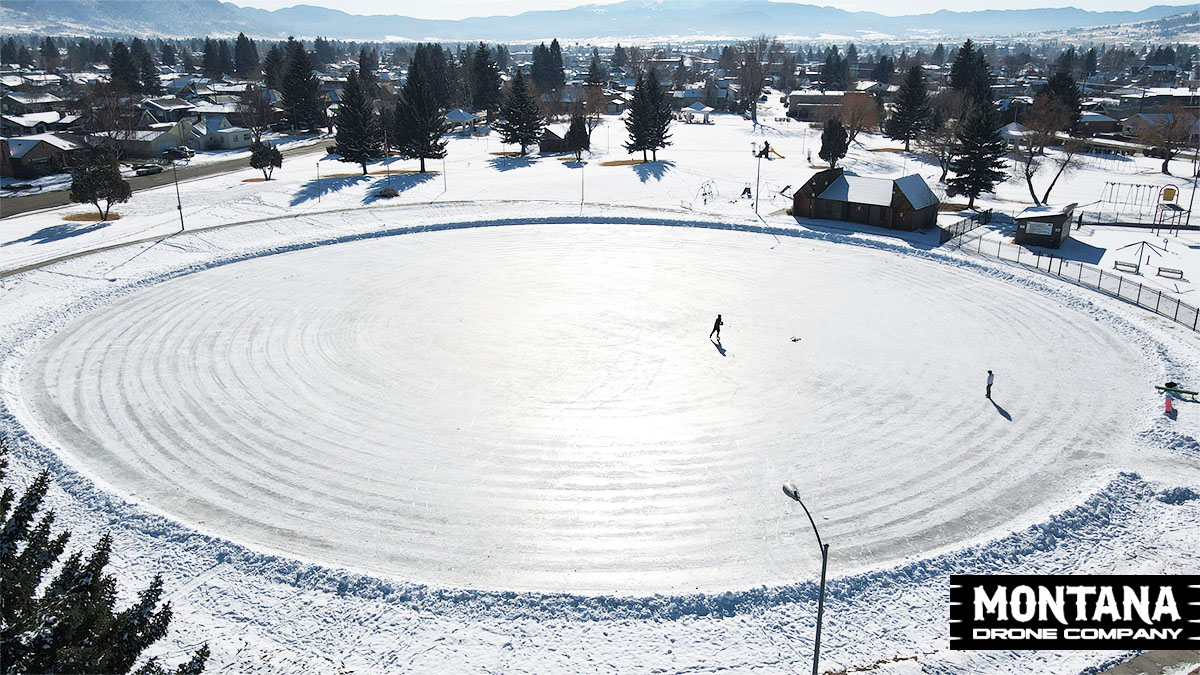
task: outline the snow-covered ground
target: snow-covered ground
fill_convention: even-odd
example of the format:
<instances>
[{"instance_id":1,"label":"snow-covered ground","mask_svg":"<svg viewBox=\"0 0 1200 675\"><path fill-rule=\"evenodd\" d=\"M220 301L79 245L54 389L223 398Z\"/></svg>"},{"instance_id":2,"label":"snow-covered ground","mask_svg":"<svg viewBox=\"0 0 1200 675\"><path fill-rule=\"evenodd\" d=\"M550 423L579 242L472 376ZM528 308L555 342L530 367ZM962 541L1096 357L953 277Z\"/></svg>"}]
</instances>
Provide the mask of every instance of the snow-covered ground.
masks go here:
<instances>
[{"instance_id":1,"label":"snow-covered ground","mask_svg":"<svg viewBox=\"0 0 1200 675\"><path fill-rule=\"evenodd\" d=\"M811 172L804 151L817 141L793 123L757 130L735 117L711 125L679 125L661 164L609 166L624 134L596 131L597 151L583 167L551 157L508 158L486 138L455 139L444 175L392 175L400 199L374 200L386 177L330 177L356 168L323 159L321 184L291 163L270 183L243 183L254 171L192 181L183 190L189 232L178 235L173 189L140 191L111 224L63 223L65 209L0 220L0 270L65 259L0 280L0 432L14 444L18 481L49 465L56 473L51 503L80 546L112 530L115 564L127 595L160 570L176 613L171 636L155 651L170 657L208 640L216 672L796 672L810 663L819 560L806 518L778 487L795 481L832 548L821 661L829 671L1080 673L1126 656L1091 652L949 652L949 573L1198 573L1200 408L1180 401L1172 419L1150 385L1172 379L1191 384L1200 372L1199 336L1127 304L1031 271L936 247L936 235L853 230L845 223L796 222L764 188L759 219L737 194L755 175L749 142L767 137L788 159L762 162L764 186L800 185ZM913 167L936 178L936 170L903 155L855 148L849 166L874 175ZM1084 192L1102 178L1081 172L1055 190ZM718 311L727 321L719 345L705 337ZM997 372L994 404L980 391L988 368ZM719 197L704 204L699 187L711 179Z\"/></svg>"}]
</instances>

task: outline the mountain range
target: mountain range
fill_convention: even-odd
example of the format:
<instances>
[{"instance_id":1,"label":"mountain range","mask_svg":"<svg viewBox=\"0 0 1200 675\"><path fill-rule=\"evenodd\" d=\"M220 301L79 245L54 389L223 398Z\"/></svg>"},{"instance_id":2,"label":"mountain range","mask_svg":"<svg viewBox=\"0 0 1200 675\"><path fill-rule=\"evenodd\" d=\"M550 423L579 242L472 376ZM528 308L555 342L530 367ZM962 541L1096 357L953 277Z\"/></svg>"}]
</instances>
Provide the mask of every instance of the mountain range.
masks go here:
<instances>
[{"instance_id":1,"label":"mountain range","mask_svg":"<svg viewBox=\"0 0 1200 675\"><path fill-rule=\"evenodd\" d=\"M895 16L796 3L761 0L628 0L608 5L585 5L563 10L525 12L514 16L475 17L458 20L428 20L396 15L356 15L329 8L301 5L269 11L213 0L5 0L0 6L0 24L9 32L104 35L219 36L243 32L255 38L324 37L352 40L532 41L553 37L573 39L746 37L764 33L797 38L902 39L1002 35L1152 20L1193 11L1195 4L1176 6L1160 5L1137 11L1089 11L1073 8L959 11L942 10L935 13Z\"/></svg>"}]
</instances>

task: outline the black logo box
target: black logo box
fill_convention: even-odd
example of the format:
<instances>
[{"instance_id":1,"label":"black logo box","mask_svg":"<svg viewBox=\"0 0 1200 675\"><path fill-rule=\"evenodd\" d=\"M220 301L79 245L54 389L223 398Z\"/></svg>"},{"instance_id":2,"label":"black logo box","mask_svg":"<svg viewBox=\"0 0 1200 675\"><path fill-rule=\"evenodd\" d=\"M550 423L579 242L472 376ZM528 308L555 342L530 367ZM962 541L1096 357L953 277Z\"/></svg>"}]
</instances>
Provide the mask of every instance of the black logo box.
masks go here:
<instances>
[{"instance_id":1,"label":"black logo box","mask_svg":"<svg viewBox=\"0 0 1200 675\"><path fill-rule=\"evenodd\" d=\"M952 650L1026 649L1087 650L1200 649L1200 575L950 575L950 637Z\"/></svg>"}]
</instances>

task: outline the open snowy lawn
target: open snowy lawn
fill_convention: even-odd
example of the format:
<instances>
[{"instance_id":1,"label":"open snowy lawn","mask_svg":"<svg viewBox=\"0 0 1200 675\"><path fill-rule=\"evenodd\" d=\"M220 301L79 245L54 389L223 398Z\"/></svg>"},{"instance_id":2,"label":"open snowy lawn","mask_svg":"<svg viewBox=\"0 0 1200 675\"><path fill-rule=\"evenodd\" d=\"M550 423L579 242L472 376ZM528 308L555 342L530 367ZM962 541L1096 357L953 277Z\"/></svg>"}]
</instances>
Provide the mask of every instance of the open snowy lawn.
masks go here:
<instances>
[{"instance_id":1,"label":"open snowy lawn","mask_svg":"<svg viewBox=\"0 0 1200 675\"><path fill-rule=\"evenodd\" d=\"M758 127L736 115L713 115L711 124L672 124L672 145L659 153L659 161L645 164L622 148L627 139L622 119L608 115L592 134L592 150L582 165L564 156L513 157L517 147L498 143L498 136L450 137L447 160L427 162L428 174L417 174L417 161L394 159L387 165L393 172L389 179L383 161L370 165L370 175L362 176L360 167L323 155L288 158L273 180L264 184L261 172L252 169L184 182L181 186L184 220L189 228L365 207L507 200L583 202L582 214L597 214L608 204L674 209L742 218L753 214L753 200L739 198L745 188L760 189L759 212L770 221L792 220L780 215L792 202L779 192L799 188L823 163L817 158L820 130L795 121L777 122L779 111L764 105ZM130 202L113 207L122 219L108 223L66 222L64 214L95 212L91 205L77 205L0 220L0 270L11 269L77 251L139 238L165 235L180 230L173 185L137 192ZM1158 174L1159 162L1151 158L1087 158L1077 171L1062 176L1052 195L1052 203L1077 202L1084 206L1113 196L1104 183L1118 181L1149 185L1180 184L1186 204L1191 189L1182 179ZM862 133L842 164L850 171L878 177L920 172L939 195L945 191L937 182L941 169L915 154L899 152L900 144L878 135ZM977 203L1011 214L1033 204L1023 183L1010 179ZM766 139L784 158L757 160L751 150ZM401 194L393 200L378 200L376 193L389 184ZM1189 166L1180 160L1172 166L1181 175ZM948 222L957 216L948 213L940 216Z\"/></svg>"},{"instance_id":2,"label":"open snowy lawn","mask_svg":"<svg viewBox=\"0 0 1200 675\"><path fill-rule=\"evenodd\" d=\"M693 214L593 206L497 202L345 211L220 228L95 253L4 279L0 321L0 426L15 446L14 473L19 482L46 465L56 474L50 503L81 545L113 531L115 565L126 593L163 572L177 620L156 653L177 656L203 639L214 647L214 668L242 672L797 672L809 668L819 564L804 514L778 490L783 480L796 481L832 548L822 670L876 668L959 673L1077 673L1123 656L1099 652L951 652L946 639L950 573L1197 573L1200 520L1200 411L1186 402L1167 418L1152 383L1194 380L1200 366L1196 334L1123 303L1033 272L931 247L926 239ZM727 320L720 348L706 337L716 312ZM982 397L983 373L996 370L995 406Z\"/></svg>"}]
</instances>

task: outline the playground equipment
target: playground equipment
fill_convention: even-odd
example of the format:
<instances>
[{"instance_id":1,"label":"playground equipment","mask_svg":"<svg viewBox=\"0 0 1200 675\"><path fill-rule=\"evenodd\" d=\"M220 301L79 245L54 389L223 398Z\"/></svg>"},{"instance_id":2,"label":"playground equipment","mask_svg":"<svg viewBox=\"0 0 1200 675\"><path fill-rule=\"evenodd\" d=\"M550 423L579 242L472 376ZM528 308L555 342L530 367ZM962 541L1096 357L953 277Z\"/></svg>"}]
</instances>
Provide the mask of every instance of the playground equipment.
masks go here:
<instances>
[{"instance_id":1,"label":"playground equipment","mask_svg":"<svg viewBox=\"0 0 1200 675\"><path fill-rule=\"evenodd\" d=\"M1178 203L1179 191L1178 187L1174 185L1169 185L1162 188L1159 194L1159 199L1155 209L1154 224L1154 230L1156 234L1164 228L1169 233L1178 234L1180 228L1187 211Z\"/></svg>"},{"instance_id":2,"label":"playground equipment","mask_svg":"<svg viewBox=\"0 0 1200 675\"><path fill-rule=\"evenodd\" d=\"M1137 215L1144 215L1153 209L1159 201L1160 186L1152 184L1128 183L1116 181L1106 181L1099 202L1118 216L1122 214Z\"/></svg>"},{"instance_id":3,"label":"playground equipment","mask_svg":"<svg viewBox=\"0 0 1200 675\"><path fill-rule=\"evenodd\" d=\"M1193 401L1197 400L1196 398L1200 393L1197 391L1184 389L1175 382L1168 382L1163 386L1155 386L1156 389L1166 394L1174 394L1182 396L1190 396Z\"/></svg>"}]
</instances>

